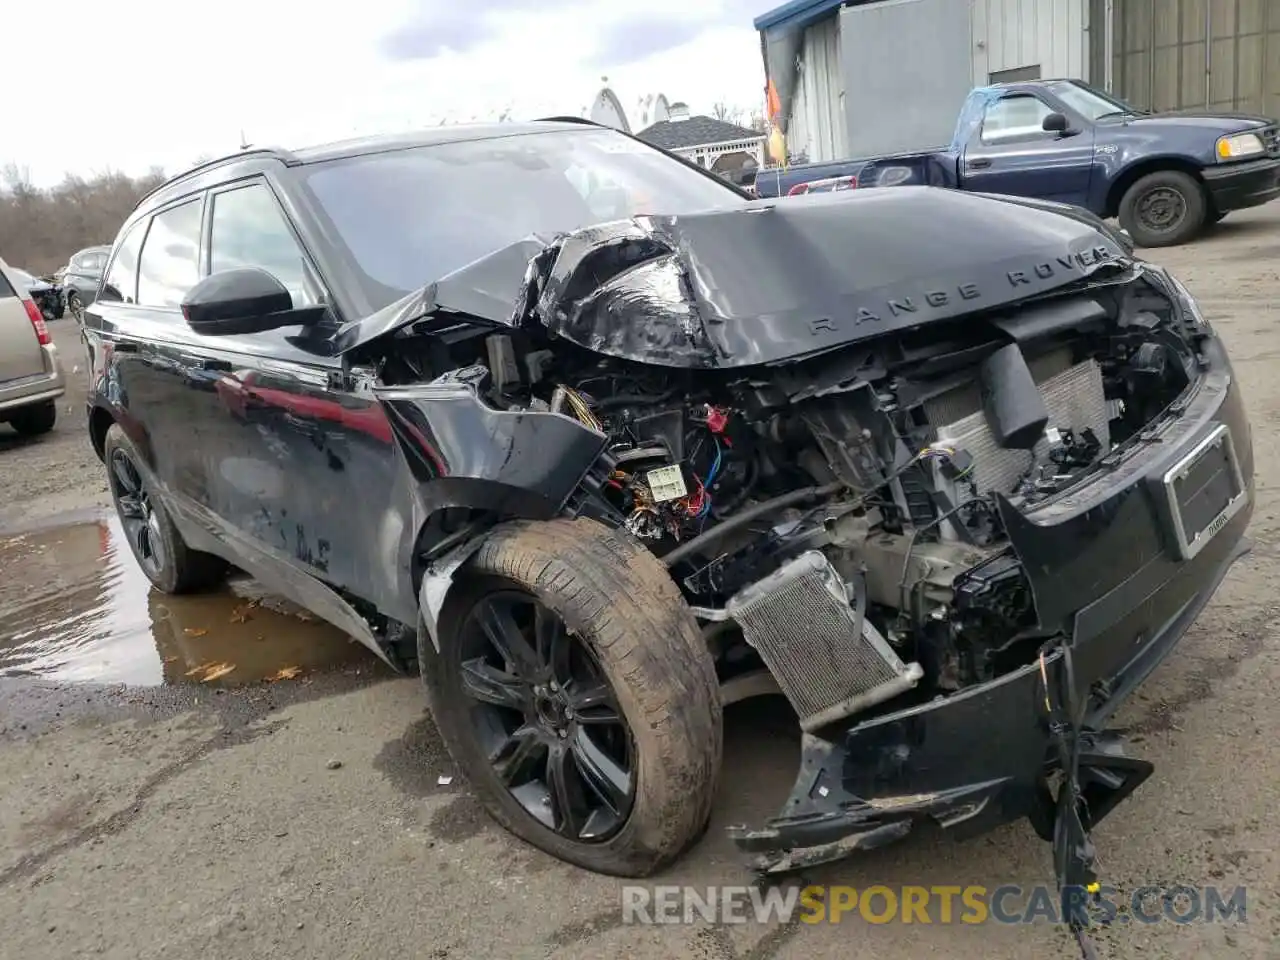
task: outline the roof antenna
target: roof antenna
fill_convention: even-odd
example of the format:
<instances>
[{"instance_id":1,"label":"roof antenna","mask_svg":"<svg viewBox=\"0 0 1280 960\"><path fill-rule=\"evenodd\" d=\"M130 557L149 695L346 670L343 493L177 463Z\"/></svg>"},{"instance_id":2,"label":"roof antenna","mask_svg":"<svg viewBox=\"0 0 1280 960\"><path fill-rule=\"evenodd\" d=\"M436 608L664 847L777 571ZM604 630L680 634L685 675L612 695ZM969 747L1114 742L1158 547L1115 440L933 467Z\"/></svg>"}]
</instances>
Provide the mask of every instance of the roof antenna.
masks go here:
<instances>
[{"instance_id":1,"label":"roof antenna","mask_svg":"<svg viewBox=\"0 0 1280 960\"><path fill-rule=\"evenodd\" d=\"M241 128L240 133L240 150L247 150L250 145L247 141L245 136L245 132L243 128Z\"/></svg>"}]
</instances>

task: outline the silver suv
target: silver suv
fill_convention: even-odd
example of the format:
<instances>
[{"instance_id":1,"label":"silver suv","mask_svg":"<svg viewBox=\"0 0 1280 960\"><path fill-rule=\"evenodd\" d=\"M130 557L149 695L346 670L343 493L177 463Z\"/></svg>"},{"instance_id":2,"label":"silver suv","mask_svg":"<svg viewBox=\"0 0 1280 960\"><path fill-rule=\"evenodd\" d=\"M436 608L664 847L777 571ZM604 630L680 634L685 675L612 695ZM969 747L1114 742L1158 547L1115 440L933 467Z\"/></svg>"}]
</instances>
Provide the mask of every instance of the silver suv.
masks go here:
<instances>
[{"instance_id":1,"label":"silver suv","mask_svg":"<svg viewBox=\"0 0 1280 960\"><path fill-rule=\"evenodd\" d=\"M46 433L53 429L56 419L56 401L65 391L65 375L44 319L19 276L0 258L0 423L7 422L20 434L31 436Z\"/></svg>"}]
</instances>

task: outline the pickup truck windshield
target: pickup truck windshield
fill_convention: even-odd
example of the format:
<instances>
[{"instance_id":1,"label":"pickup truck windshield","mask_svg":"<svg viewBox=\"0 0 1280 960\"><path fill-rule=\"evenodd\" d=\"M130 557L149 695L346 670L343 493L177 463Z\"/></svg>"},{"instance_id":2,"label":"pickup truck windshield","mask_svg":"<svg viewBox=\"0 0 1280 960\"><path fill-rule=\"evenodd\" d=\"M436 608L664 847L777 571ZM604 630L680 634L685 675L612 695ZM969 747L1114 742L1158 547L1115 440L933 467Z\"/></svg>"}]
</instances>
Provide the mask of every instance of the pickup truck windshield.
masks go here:
<instances>
[{"instance_id":1,"label":"pickup truck windshield","mask_svg":"<svg viewBox=\"0 0 1280 960\"><path fill-rule=\"evenodd\" d=\"M1138 115L1141 111L1126 103L1080 83L1064 81L1046 85L1047 89L1067 105L1090 121L1096 121L1102 118Z\"/></svg>"},{"instance_id":2,"label":"pickup truck windshield","mask_svg":"<svg viewBox=\"0 0 1280 960\"><path fill-rule=\"evenodd\" d=\"M376 310L473 261L534 234L549 236L597 223L645 214L680 213L742 204L747 200L728 186L616 131L582 128L439 144L302 166L301 181L333 225L359 271L366 298Z\"/></svg>"}]
</instances>

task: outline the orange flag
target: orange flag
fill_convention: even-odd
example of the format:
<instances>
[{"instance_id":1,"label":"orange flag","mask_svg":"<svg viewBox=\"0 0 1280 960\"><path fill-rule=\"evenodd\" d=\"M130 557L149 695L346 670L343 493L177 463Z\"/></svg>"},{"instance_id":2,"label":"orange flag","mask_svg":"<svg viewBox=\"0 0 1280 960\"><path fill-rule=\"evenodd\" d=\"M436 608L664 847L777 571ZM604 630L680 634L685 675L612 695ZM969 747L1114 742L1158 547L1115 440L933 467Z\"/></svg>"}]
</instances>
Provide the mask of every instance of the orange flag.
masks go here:
<instances>
[{"instance_id":1,"label":"orange flag","mask_svg":"<svg viewBox=\"0 0 1280 960\"><path fill-rule=\"evenodd\" d=\"M779 97L772 79L768 79L766 93L766 112L770 121L776 122L781 113L781 106Z\"/></svg>"}]
</instances>

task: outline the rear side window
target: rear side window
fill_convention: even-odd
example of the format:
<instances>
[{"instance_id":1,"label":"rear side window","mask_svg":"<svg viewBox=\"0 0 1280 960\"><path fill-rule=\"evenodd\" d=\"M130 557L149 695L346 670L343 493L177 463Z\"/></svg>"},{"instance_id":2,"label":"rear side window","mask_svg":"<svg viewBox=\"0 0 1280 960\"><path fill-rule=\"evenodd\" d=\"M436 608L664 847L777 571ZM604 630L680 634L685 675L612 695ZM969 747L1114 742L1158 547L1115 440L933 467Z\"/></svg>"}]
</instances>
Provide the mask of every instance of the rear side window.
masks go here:
<instances>
[{"instance_id":1,"label":"rear side window","mask_svg":"<svg viewBox=\"0 0 1280 960\"><path fill-rule=\"evenodd\" d=\"M137 303L137 273L139 249L145 235L148 221L144 219L135 222L117 245L116 252L109 271L103 282L98 298L105 301L130 303Z\"/></svg>"},{"instance_id":2,"label":"rear side window","mask_svg":"<svg viewBox=\"0 0 1280 960\"><path fill-rule=\"evenodd\" d=\"M295 307L313 305L318 301L307 279L302 249L268 186L263 183L214 194L212 201L210 248L210 273L245 267L258 267L274 275L290 293Z\"/></svg>"},{"instance_id":3,"label":"rear side window","mask_svg":"<svg viewBox=\"0 0 1280 960\"><path fill-rule=\"evenodd\" d=\"M0 272L0 298L12 297L17 295L3 272Z\"/></svg>"},{"instance_id":4,"label":"rear side window","mask_svg":"<svg viewBox=\"0 0 1280 960\"><path fill-rule=\"evenodd\" d=\"M137 301L139 305L170 308L179 306L184 295L199 279L198 257L201 231L202 199L196 198L161 212L153 218L144 243L139 261Z\"/></svg>"}]
</instances>

